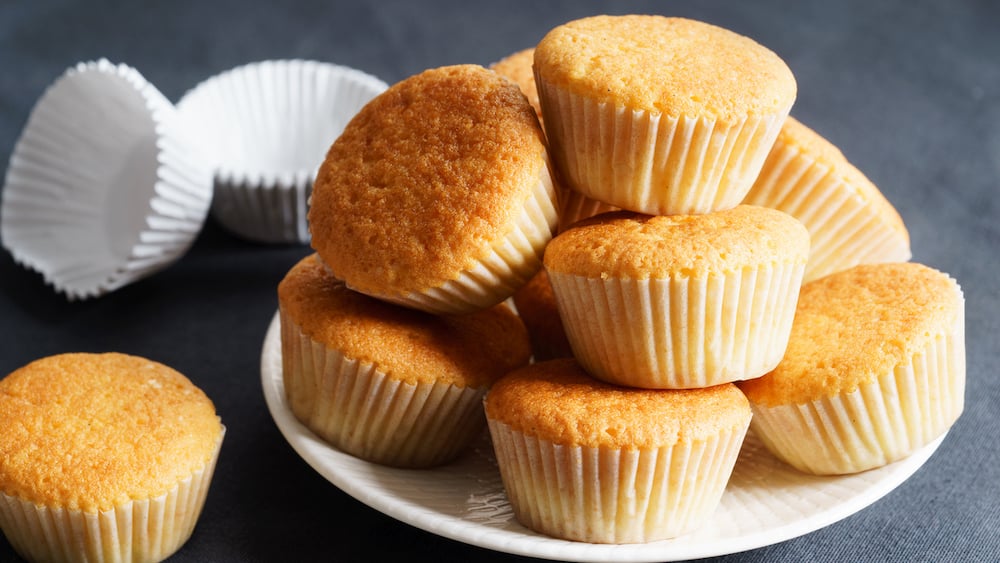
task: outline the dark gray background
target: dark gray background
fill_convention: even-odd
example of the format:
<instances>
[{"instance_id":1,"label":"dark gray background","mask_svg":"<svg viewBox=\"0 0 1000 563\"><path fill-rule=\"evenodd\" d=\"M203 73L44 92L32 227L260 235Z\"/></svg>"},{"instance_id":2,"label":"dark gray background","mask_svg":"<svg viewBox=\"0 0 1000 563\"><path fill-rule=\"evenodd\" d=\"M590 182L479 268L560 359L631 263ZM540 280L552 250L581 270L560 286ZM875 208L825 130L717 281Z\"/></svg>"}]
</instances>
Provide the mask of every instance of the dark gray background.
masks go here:
<instances>
[{"instance_id":1,"label":"dark gray background","mask_svg":"<svg viewBox=\"0 0 1000 563\"><path fill-rule=\"evenodd\" d=\"M110 2L0 0L0 172L5 172L10 153L34 103L47 85L74 63L104 57L136 67L173 102L207 76L257 60L299 57L354 66L392 83L430 67L459 63L487 64L537 42L548 29L570 19L598 13L657 13L694 17L747 34L783 56L797 77L800 92L792 113L834 142L894 202L910 229L914 259L954 275L966 291L968 379L966 410L938 451L916 475L876 504L823 530L773 546L720 559L726 561L1000 561L1000 384L997 224L1000 163L1000 3L987 1L789 2L528 2L432 1L336 2L194 1ZM0 376L38 357L69 351L120 351L149 357L180 369L209 394L229 430L208 502L193 536L174 561L453 560L511 561L520 559L435 536L386 517L336 489L307 466L284 441L266 411L259 382L259 347L276 306L275 288L285 271L310 249L300 246L264 246L238 240L209 220L190 253L172 267L148 279L93 301L69 303L3 253L0 257ZM16 559L7 542L0 537L0 562Z\"/></svg>"}]
</instances>

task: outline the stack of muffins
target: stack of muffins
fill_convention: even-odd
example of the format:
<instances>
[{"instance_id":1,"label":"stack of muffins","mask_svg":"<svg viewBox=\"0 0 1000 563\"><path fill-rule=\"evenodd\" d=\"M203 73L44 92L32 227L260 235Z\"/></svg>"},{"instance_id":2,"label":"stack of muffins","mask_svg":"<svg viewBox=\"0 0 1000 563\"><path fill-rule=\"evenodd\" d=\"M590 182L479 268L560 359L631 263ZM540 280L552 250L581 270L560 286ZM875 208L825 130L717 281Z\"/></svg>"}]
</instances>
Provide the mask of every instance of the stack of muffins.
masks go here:
<instances>
[{"instance_id":1,"label":"stack of muffins","mask_svg":"<svg viewBox=\"0 0 1000 563\"><path fill-rule=\"evenodd\" d=\"M605 543L646 542L675 537L704 525L721 499L749 428L780 458L803 471L825 474L861 471L902 458L945 432L962 411L964 387L964 300L954 279L911 262L907 232L891 203L828 142L789 116L798 88L788 66L772 51L729 30L686 19L636 15L587 17L554 28L536 45L486 68L468 65L432 69L398 83L363 108L334 142L317 176L309 217L314 254L292 268L279 288L285 387L294 415L333 445L367 460L404 467L425 467L453 460L486 423L515 518L533 530L563 539Z\"/></svg>"}]
</instances>

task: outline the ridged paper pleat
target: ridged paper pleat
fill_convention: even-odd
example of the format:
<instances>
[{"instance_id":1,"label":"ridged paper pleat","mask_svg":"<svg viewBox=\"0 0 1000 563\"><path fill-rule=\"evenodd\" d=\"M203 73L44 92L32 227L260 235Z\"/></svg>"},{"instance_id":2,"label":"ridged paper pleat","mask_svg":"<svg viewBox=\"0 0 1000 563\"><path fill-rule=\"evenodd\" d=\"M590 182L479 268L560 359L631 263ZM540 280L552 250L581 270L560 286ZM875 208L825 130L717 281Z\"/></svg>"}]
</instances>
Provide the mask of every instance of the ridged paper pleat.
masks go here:
<instances>
[{"instance_id":1,"label":"ridged paper pleat","mask_svg":"<svg viewBox=\"0 0 1000 563\"><path fill-rule=\"evenodd\" d=\"M794 262L743 269L732 273L662 279L591 278L552 271L548 272L567 337L579 362L595 377L617 384L650 388L696 388L758 377L774 368L783 356L791 330L804 264Z\"/></svg>"},{"instance_id":2,"label":"ridged paper pleat","mask_svg":"<svg viewBox=\"0 0 1000 563\"><path fill-rule=\"evenodd\" d=\"M405 383L387 376L374 364L354 360L311 339L287 315L281 314L281 332L283 375L288 402L296 418L317 435L335 447L367 461L401 467L427 467L447 462L458 456L485 427L482 403L486 388L466 388L440 383Z\"/></svg>"},{"instance_id":3,"label":"ridged paper pleat","mask_svg":"<svg viewBox=\"0 0 1000 563\"><path fill-rule=\"evenodd\" d=\"M749 116L737 122L725 123L708 118L663 115L595 101L550 84L536 74L536 80L553 157L567 186L590 198L628 210L654 215L704 213L732 208L739 204L753 183L786 118L789 108L772 115Z\"/></svg>"}]
</instances>

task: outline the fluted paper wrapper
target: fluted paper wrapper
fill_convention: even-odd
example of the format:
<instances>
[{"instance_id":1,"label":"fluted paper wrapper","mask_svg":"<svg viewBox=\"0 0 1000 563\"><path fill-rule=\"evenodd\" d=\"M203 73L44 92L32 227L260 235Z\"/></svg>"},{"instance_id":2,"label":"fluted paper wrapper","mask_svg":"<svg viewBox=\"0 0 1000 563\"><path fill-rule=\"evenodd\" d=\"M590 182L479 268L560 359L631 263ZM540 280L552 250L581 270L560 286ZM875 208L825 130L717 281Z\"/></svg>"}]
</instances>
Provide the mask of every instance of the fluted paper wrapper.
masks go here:
<instances>
[{"instance_id":1,"label":"fluted paper wrapper","mask_svg":"<svg viewBox=\"0 0 1000 563\"><path fill-rule=\"evenodd\" d=\"M810 234L810 255L804 278L806 282L861 264L909 261L912 255L908 239L879 216L873 207L841 178L830 169L803 155L793 146L776 146L767 159L759 176L743 203L777 209L785 212L801 221Z\"/></svg>"},{"instance_id":2,"label":"fluted paper wrapper","mask_svg":"<svg viewBox=\"0 0 1000 563\"><path fill-rule=\"evenodd\" d=\"M777 457L804 472L814 474L851 474L883 466L906 457L944 434L960 416L964 408L965 370L964 320L961 321L956 333L933 337L925 349L891 371L854 391L803 404L770 407L752 404L754 414L751 425L763 444Z\"/></svg>"},{"instance_id":3,"label":"fluted paper wrapper","mask_svg":"<svg viewBox=\"0 0 1000 563\"><path fill-rule=\"evenodd\" d=\"M82 562L93 563L133 563L162 561L178 550L191 536L204 505L224 436L220 435L216 450L206 465L165 493L153 498L135 499L106 511L88 512L61 507L41 506L0 492L0 525L14 549L27 560L34 561Z\"/></svg>"},{"instance_id":4,"label":"fluted paper wrapper","mask_svg":"<svg viewBox=\"0 0 1000 563\"><path fill-rule=\"evenodd\" d=\"M725 123L711 118L663 115L594 101L548 83L535 74L552 154L567 186L593 199L628 210L653 215L705 213L732 208L739 204L753 183L787 116L790 107L771 115L749 116L737 122Z\"/></svg>"},{"instance_id":5,"label":"fluted paper wrapper","mask_svg":"<svg viewBox=\"0 0 1000 563\"><path fill-rule=\"evenodd\" d=\"M329 349L304 334L291 318L282 313L280 317L283 377L287 398L293 413L300 422L332 446L364 460L384 465L412 468L435 466L454 460L485 428L482 400L487 388L462 388L451 384L431 383L410 384L396 380L379 371L376 365L348 358L338 351Z\"/></svg>"},{"instance_id":6,"label":"fluted paper wrapper","mask_svg":"<svg viewBox=\"0 0 1000 563\"><path fill-rule=\"evenodd\" d=\"M455 278L436 287L402 296L376 295L371 296L401 305L436 314L461 314L489 308L508 299L541 269L544 249L554 235L558 225L557 196L547 161L536 184L509 232L495 243L485 255L472 263Z\"/></svg>"},{"instance_id":7,"label":"fluted paper wrapper","mask_svg":"<svg viewBox=\"0 0 1000 563\"><path fill-rule=\"evenodd\" d=\"M790 262L745 269L741 271L707 276L641 280L592 278L549 271L549 276L568 338L578 361L593 376L615 384L645 388L699 388L758 377L774 368L783 356L790 334L804 267L803 263Z\"/></svg>"},{"instance_id":8,"label":"fluted paper wrapper","mask_svg":"<svg viewBox=\"0 0 1000 563\"><path fill-rule=\"evenodd\" d=\"M307 209L315 174L329 148L353 116L369 101L388 87L382 80L356 69L331 63L303 60L267 60L240 66L205 80L182 97L177 106L190 128L203 136L214 167L215 196L211 211L214 218L228 230L246 239L266 243L305 243L309 241Z\"/></svg>"},{"instance_id":9,"label":"fluted paper wrapper","mask_svg":"<svg viewBox=\"0 0 1000 563\"><path fill-rule=\"evenodd\" d=\"M715 439L644 450L630 450L556 444L519 432L502 422L490 419L488 423L503 483L516 518L528 528L558 538L591 543L641 543L673 538L694 530L705 523L719 504L735 464L747 430L746 426L722 433Z\"/></svg>"},{"instance_id":10,"label":"fluted paper wrapper","mask_svg":"<svg viewBox=\"0 0 1000 563\"><path fill-rule=\"evenodd\" d=\"M47 283L72 300L101 296L167 267L185 254L202 228L212 197L211 169L199 149L199 140L184 127L173 105L134 68L101 60L71 67L46 90L33 109L12 154L4 184L1 222L3 243L17 262L41 274Z\"/></svg>"},{"instance_id":11,"label":"fluted paper wrapper","mask_svg":"<svg viewBox=\"0 0 1000 563\"><path fill-rule=\"evenodd\" d=\"M603 213L615 211L620 209L614 206L588 197L572 189L564 189L560 191L559 220L559 231L565 230L577 222Z\"/></svg>"}]
</instances>

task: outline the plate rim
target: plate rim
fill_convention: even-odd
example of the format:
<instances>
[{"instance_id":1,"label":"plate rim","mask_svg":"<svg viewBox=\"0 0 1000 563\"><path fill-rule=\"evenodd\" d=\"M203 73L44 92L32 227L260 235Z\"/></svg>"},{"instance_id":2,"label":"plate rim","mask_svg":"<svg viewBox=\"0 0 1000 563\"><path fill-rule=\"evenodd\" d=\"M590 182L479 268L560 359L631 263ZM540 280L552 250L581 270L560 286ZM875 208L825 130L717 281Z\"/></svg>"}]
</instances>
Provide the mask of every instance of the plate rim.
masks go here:
<instances>
[{"instance_id":1,"label":"plate rim","mask_svg":"<svg viewBox=\"0 0 1000 563\"><path fill-rule=\"evenodd\" d=\"M866 490L835 506L763 532L705 543L684 543L684 537L646 543L624 544L593 544L550 537L525 528L514 520L510 523L521 530L499 529L451 515L431 514L425 506L415 506L380 490L367 487L337 474L314 450L337 457L340 463L350 464L377 474L409 473L413 471L379 465L356 458L327 444L296 419L287 406L280 369L274 370L271 366L280 366L280 317L277 311L268 326L262 346L260 363L262 388L269 413L282 435L299 457L326 480L356 500L394 519L430 533L456 541L509 554L555 560L571 559L575 561L608 561L634 563L687 560L733 554L787 541L818 530L840 521L870 506L901 485L927 462L947 436L947 432L909 456L891 464L859 474L829 477L832 479L849 479L881 470L885 475L871 483ZM469 532L479 528L478 533Z\"/></svg>"}]
</instances>

